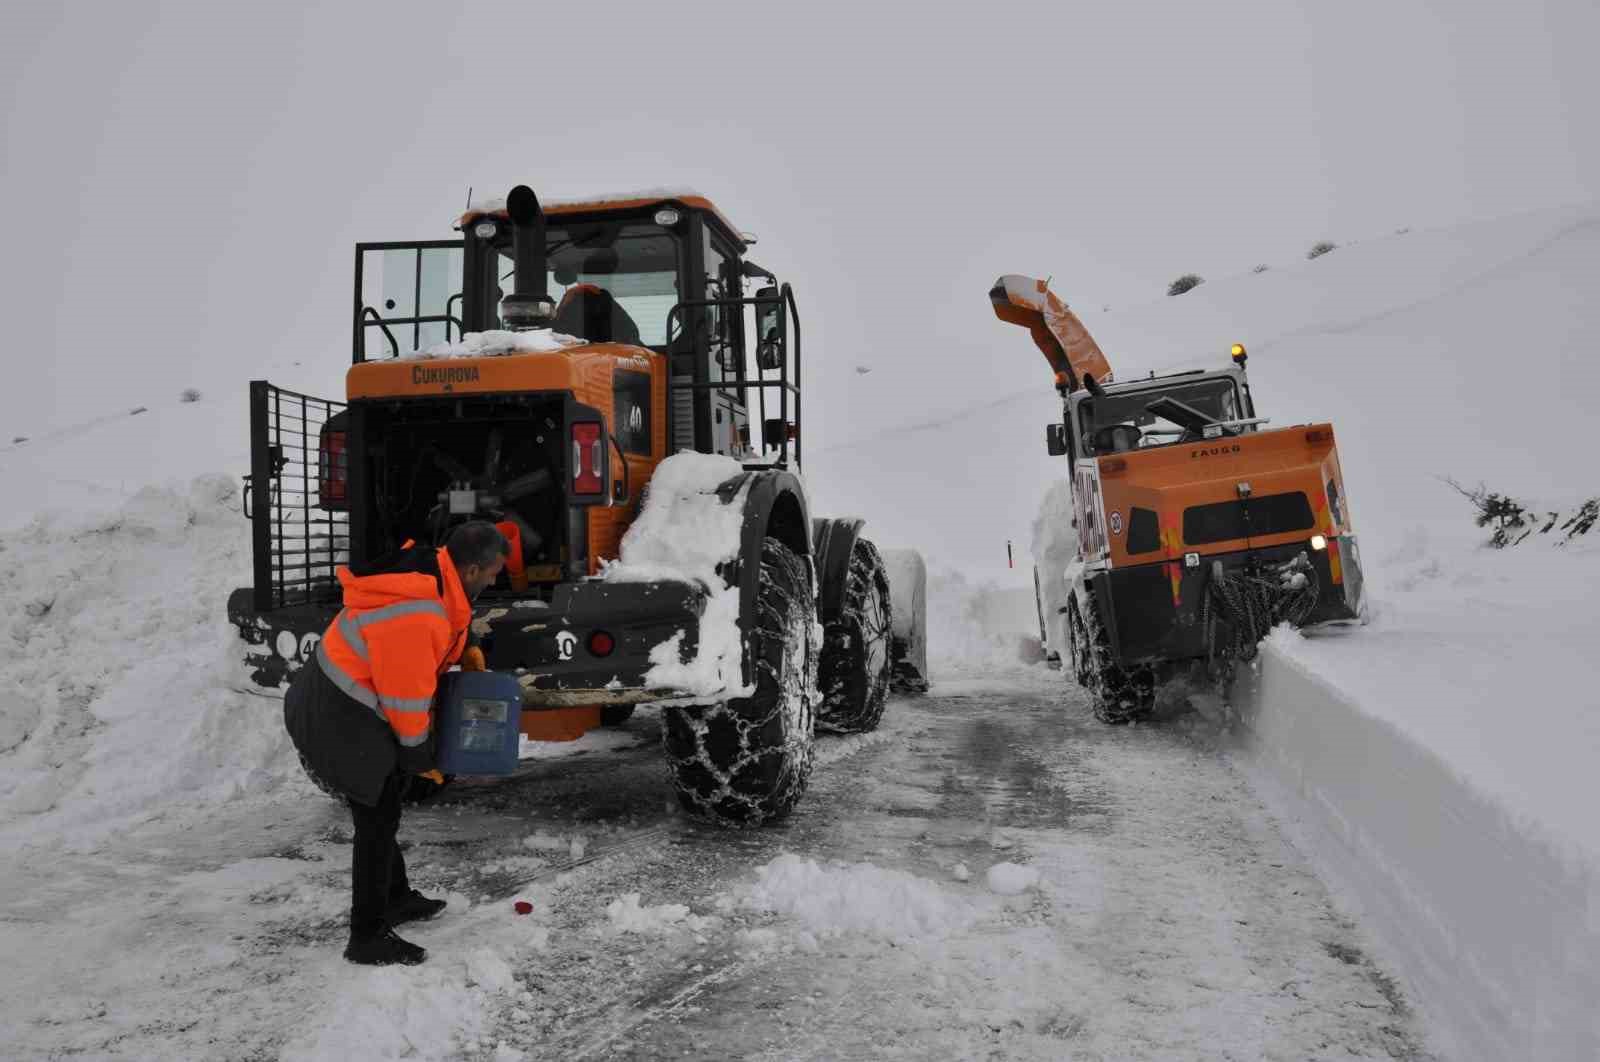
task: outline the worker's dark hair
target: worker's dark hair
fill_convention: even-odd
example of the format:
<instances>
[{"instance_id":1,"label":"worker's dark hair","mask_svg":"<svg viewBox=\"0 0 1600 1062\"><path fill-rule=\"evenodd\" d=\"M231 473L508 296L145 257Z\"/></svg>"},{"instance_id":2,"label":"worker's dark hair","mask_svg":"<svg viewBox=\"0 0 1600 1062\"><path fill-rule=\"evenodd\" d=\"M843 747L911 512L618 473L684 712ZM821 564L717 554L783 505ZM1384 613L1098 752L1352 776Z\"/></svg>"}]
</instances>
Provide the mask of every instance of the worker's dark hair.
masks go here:
<instances>
[{"instance_id":1,"label":"worker's dark hair","mask_svg":"<svg viewBox=\"0 0 1600 1062\"><path fill-rule=\"evenodd\" d=\"M510 544L502 533L492 524L486 521L476 520L461 524L449 534L445 546L458 571L474 565L487 568L497 557L507 557L510 553Z\"/></svg>"}]
</instances>

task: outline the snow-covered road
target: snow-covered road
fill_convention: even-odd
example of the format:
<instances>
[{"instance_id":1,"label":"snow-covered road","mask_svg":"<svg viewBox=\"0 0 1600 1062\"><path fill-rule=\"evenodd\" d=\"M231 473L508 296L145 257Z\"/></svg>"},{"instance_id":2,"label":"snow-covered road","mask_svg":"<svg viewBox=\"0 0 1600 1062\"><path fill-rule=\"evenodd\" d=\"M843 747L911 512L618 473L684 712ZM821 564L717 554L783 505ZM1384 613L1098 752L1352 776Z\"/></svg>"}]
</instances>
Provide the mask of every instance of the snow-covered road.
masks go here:
<instances>
[{"instance_id":1,"label":"snow-covered road","mask_svg":"<svg viewBox=\"0 0 1600 1062\"><path fill-rule=\"evenodd\" d=\"M349 820L320 797L233 805L180 830L155 826L83 852L30 849L0 868L0 950L8 957L0 1001L4 1057L248 1058L307 1057L567 1058L1426 1058L1423 1033L1394 984L1367 956L1360 930L1344 918L1194 715L1123 730L1100 727L1059 676L1038 669L942 683L935 697L894 701L879 734L822 740L811 791L788 823L739 834L696 826L671 809L651 713L496 784L459 785L437 804L409 811L401 832L417 884L453 899L446 916L406 934L430 948L430 962L416 970L359 970L341 963ZM514 914L514 899L531 901L532 915Z\"/></svg>"}]
</instances>

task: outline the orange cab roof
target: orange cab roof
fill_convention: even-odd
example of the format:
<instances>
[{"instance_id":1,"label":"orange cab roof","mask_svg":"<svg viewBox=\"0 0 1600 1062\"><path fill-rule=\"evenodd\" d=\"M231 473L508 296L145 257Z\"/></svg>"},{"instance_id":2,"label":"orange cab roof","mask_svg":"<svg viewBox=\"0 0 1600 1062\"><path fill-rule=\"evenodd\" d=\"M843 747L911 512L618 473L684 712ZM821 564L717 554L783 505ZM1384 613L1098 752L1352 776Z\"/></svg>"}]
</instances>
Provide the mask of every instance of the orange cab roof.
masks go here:
<instances>
[{"instance_id":1,"label":"orange cab roof","mask_svg":"<svg viewBox=\"0 0 1600 1062\"><path fill-rule=\"evenodd\" d=\"M571 199L540 199L540 207L547 216L556 217L573 214L631 210L672 202L694 209L704 210L715 216L728 233L743 244L743 234L708 198L691 189L663 188ZM481 217L508 219L504 196L472 202L454 226L459 230Z\"/></svg>"}]
</instances>

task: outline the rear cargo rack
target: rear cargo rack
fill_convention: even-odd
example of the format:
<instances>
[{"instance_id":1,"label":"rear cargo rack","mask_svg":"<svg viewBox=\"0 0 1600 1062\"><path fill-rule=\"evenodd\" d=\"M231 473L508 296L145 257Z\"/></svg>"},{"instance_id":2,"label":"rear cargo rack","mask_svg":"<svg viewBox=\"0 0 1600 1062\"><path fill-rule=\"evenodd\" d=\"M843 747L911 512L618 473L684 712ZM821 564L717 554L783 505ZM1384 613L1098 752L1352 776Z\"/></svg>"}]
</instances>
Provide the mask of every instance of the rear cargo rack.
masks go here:
<instances>
[{"instance_id":1,"label":"rear cargo rack","mask_svg":"<svg viewBox=\"0 0 1600 1062\"><path fill-rule=\"evenodd\" d=\"M298 604L339 604L342 595L335 572L349 560L349 513L322 508L319 487L320 438L323 426L345 408L345 404L288 391L259 380L250 384L250 408L252 467L245 484L245 513L252 522L254 567L254 607L261 612Z\"/></svg>"}]
</instances>

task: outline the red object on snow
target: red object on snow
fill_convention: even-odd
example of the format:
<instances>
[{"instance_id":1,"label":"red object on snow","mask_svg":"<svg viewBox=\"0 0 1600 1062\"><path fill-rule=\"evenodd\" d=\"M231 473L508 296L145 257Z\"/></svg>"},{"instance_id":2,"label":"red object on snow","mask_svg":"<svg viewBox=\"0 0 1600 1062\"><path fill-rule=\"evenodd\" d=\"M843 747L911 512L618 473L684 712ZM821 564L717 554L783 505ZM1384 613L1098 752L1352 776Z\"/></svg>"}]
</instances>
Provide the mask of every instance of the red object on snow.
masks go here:
<instances>
[{"instance_id":1,"label":"red object on snow","mask_svg":"<svg viewBox=\"0 0 1600 1062\"><path fill-rule=\"evenodd\" d=\"M522 900L515 901L514 908L518 915L526 915L532 913L533 906L530 902Z\"/></svg>"}]
</instances>

